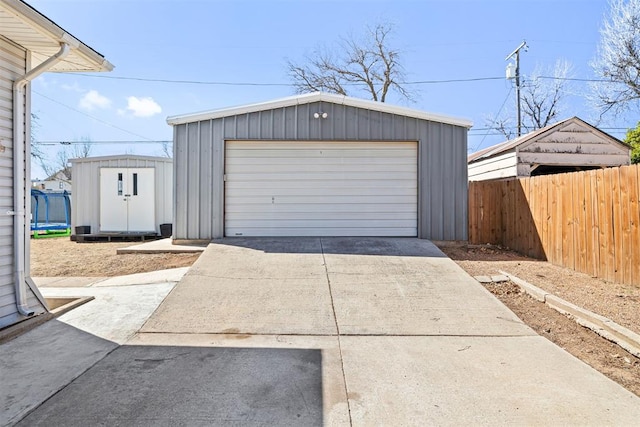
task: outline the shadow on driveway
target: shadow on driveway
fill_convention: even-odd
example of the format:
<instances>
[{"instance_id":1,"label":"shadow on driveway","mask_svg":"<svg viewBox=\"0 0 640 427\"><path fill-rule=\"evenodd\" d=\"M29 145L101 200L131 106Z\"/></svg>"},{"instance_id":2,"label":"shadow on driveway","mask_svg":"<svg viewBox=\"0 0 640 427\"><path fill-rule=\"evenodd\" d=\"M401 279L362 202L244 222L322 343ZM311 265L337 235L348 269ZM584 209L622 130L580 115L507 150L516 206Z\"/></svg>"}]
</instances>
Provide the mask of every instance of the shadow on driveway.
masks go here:
<instances>
[{"instance_id":1,"label":"shadow on driveway","mask_svg":"<svg viewBox=\"0 0 640 427\"><path fill-rule=\"evenodd\" d=\"M422 257L434 257L441 258L447 256L428 240L412 238L373 237L251 237L232 237L213 240L212 243L225 246L246 248L266 253L299 254L324 254L389 256Z\"/></svg>"},{"instance_id":2,"label":"shadow on driveway","mask_svg":"<svg viewBox=\"0 0 640 427\"><path fill-rule=\"evenodd\" d=\"M115 425L322 425L322 359L321 350L260 348L228 348L124 345L118 348L22 420L18 425L63 425L68 426Z\"/></svg>"}]
</instances>

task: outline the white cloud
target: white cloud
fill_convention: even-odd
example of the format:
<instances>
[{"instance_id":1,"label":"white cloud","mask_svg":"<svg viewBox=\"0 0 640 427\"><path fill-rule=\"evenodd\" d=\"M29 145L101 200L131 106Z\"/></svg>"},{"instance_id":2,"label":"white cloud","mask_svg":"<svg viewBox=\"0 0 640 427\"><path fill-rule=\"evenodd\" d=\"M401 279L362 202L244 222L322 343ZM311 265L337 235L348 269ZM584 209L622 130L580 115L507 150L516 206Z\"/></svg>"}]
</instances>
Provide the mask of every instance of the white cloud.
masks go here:
<instances>
[{"instance_id":1,"label":"white cloud","mask_svg":"<svg viewBox=\"0 0 640 427\"><path fill-rule=\"evenodd\" d=\"M127 111L132 113L136 117L149 117L153 116L162 112L161 106L154 101L151 97L140 98L133 96L127 98L128 102ZM119 109L118 113L122 114L125 112Z\"/></svg>"},{"instance_id":2,"label":"white cloud","mask_svg":"<svg viewBox=\"0 0 640 427\"><path fill-rule=\"evenodd\" d=\"M80 108L88 111L92 111L97 108L106 109L110 107L111 103L110 99L100 94L95 90L90 90L80 99L79 104Z\"/></svg>"}]
</instances>

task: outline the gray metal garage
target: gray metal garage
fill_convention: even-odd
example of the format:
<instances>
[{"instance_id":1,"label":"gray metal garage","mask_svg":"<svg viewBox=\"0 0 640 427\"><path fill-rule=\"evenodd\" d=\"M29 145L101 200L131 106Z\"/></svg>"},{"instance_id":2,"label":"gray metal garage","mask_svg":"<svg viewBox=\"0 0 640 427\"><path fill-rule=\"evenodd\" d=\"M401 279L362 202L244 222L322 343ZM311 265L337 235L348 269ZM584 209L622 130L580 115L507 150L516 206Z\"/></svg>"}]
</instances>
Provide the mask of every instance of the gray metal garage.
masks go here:
<instances>
[{"instance_id":1,"label":"gray metal garage","mask_svg":"<svg viewBox=\"0 0 640 427\"><path fill-rule=\"evenodd\" d=\"M238 236L407 236L441 240L467 240L467 177L466 158L468 121L380 103L324 93L313 93L257 104L168 118L168 123L174 126L174 155L175 213L173 234L176 241L199 240Z\"/></svg>"}]
</instances>

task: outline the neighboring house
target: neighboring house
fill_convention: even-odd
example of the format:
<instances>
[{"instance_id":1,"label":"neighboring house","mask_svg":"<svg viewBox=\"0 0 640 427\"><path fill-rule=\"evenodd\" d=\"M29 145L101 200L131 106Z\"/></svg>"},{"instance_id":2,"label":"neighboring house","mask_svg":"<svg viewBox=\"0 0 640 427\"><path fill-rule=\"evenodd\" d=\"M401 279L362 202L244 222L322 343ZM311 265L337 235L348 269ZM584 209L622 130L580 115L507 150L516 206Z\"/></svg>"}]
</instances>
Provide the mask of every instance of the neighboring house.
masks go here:
<instances>
[{"instance_id":1,"label":"neighboring house","mask_svg":"<svg viewBox=\"0 0 640 427\"><path fill-rule=\"evenodd\" d=\"M174 126L174 185L175 196L173 234L174 242L237 236L407 236L439 240L467 240L467 180L466 155L469 121L381 103L325 93L312 93L257 104L168 118L168 123Z\"/></svg>"},{"instance_id":2,"label":"neighboring house","mask_svg":"<svg viewBox=\"0 0 640 427\"><path fill-rule=\"evenodd\" d=\"M122 234L153 234L160 233L160 224L171 223L173 218L173 162L171 158L133 155L117 155L71 159L73 181L72 182L73 205L71 223L73 232L77 226L87 228L93 234L117 233Z\"/></svg>"},{"instance_id":3,"label":"neighboring house","mask_svg":"<svg viewBox=\"0 0 640 427\"><path fill-rule=\"evenodd\" d=\"M114 68L103 57L24 2L17 0L0 0L0 188L13 189L12 194L0 193L0 329L47 310L46 304L30 277L28 258L30 225L26 213L30 212L30 105L30 91L29 82L44 72L69 72L108 71Z\"/></svg>"},{"instance_id":4,"label":"neighboring house","mask_svg":"<svg viewBox=\"0 0 640 427\"><path fill-rule=\"evenodd\" d=\"M64 191L71 192L71 180L64 171L59 171L54 174L41 181L35 179L32 183L33 188L44 191Z\"/></svg>"},{"instance_id":5,"label":"neighboring house","mask_svg":"<svg viewBox=\"0 0 640 427\"><path fill-rule=\"evenodd\" d=\"M619 140L593 126L577 117L573 117L505 142L484 149L468 156L468 175L470 181L474 181L534 176L626 165L630 164L630 147Z\"/></svg>"}]
</instances>

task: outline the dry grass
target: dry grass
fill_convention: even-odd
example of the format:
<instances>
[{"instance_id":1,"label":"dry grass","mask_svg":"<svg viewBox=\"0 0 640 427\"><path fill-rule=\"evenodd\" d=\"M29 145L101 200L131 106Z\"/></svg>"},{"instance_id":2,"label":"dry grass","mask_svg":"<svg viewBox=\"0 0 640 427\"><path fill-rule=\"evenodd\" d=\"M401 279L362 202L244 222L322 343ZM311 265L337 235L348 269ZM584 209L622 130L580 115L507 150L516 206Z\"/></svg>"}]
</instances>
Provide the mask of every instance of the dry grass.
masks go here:
<instances>
[{"instance_id":1,"label":"dry grass","mask_svg":"<svg viewBox=\"0 0 640 427\"><path fill-rule=\"evenodd\" d=\"M31 240L31 275L37 277L84 276L88 277L115 276L189 266L198 258L200 254L127 254L119 255L115 253L118 248L132 246L136 242L114 242L78 243L71 241L67 238L51 238L49 239L38 239Z\"/></svg>"}]
</instances>

